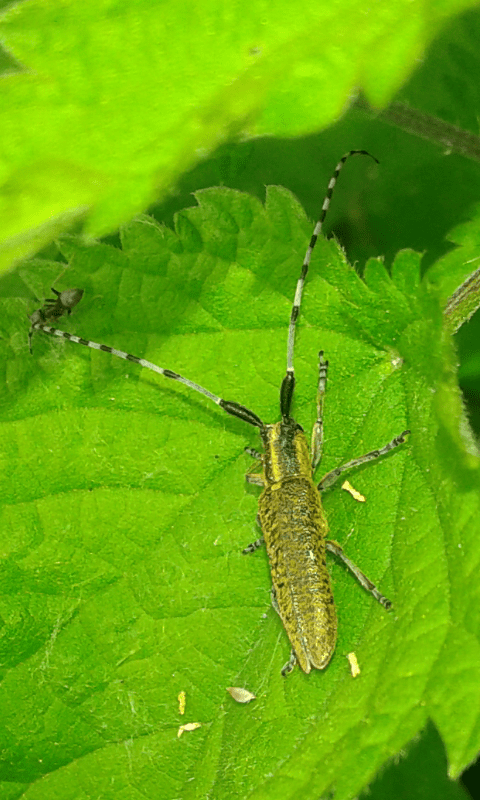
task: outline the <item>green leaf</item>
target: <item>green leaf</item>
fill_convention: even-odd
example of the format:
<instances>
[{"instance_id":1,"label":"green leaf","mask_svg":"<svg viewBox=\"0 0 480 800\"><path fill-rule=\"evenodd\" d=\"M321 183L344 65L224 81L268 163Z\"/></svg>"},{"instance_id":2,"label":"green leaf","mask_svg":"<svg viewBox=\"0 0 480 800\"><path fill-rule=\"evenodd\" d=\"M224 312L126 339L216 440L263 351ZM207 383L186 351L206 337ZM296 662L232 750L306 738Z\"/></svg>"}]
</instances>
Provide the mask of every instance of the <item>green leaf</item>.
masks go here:
<instances>
[{"instance_id":1,"label":"green leaf","mask_svg":"<svg viewBox=\"0 0 480 800\"><path fill-rule=\"evenodd\" d=\"M477 569L479 497L478 460L464 436L462 408L454 371L455 359L450 337L444 333L437 287L420 278L420 256L408 250L398 254L390 277L380 261L370 260L362 282L334 241L318 240L307 282L297 336L295 417L309 431L314 421L318 349L324 349L330 361L322 473L388 441L407 427L413 431L405 447L348 476L367 501L361 504L337 487L323 497L332 537L395 604L388 614L337 563L329 563L339 619L338 648L327 671L281 677L289 642L271 605L267 557L262 550L246 558L240 550L259 535L255 523L258 489L243 481L252 461L242 450L259 446L256 431L183 386L111 356L37 333L29 356L24 300L2 300L2 513L1 616L3 623L0 745L4 753L1 790L29 798L78 797L226 798L317 797L333 789L340 800L357 795L387 759L397 753L432 718L445 744L453 778L479 751L479 613ZM60 245L69 265L57 286L85 288L84 299L62 323L65 329L133 353L179 372L225 398L245 404L266 421L277 421L279 388L285 369L287 328L295 284L312 228L297 201L285 189L269 188L265 207L251 197L225 188L198 192L198 206L177 215L175 233L142 216L122 229L121 248L67 238ZM244 686L258 697L247 706L237 705L225 690L229 686ZM346 654L356 652L362 675L352 679ZM202 722L202 728L176 735L185 722ZM177 695L186 691L186 714L179 716ZM52 265L43 265L47 295Z\"/></svg>"},{"instance_id":2,"label":"green leaf","mask_svg":"<svg viewBox=\"0 0 480 800\"><path fill-rule=\"evenodd\" d=\"M471 796L462 785L449 779L446 774L447 764L441 740L431 722L420 736L416 737L408 749L408 754L401 753L379 776L362 796L362 800L383 800L387 797L391 800L436 800L440 797L444 800L471 800Z\"/></svg>"},{"instance_id":3,"label":"green leaf","mask_svg":"<svg viewBox=\"0 0 480 800\"><path fill-rule=\"evenodd\" d=\"M301 0L246 4L207 0L165 4L133 0L31 0L9 6L0 17L0 41L7 52L0 107L2 198L2 263L30 254L71 225L88 219L87 230L93 236L113 230L170 188L181 174L228 138L273 134L287 137L311 132L334 123L359 88L377 106L385 105L414 68L430 40L451 16L475 4L472 0L445 0L413 12L410 0L393 0L368 11L360 0L337 3Z\"/></svg>"}]
</instances>

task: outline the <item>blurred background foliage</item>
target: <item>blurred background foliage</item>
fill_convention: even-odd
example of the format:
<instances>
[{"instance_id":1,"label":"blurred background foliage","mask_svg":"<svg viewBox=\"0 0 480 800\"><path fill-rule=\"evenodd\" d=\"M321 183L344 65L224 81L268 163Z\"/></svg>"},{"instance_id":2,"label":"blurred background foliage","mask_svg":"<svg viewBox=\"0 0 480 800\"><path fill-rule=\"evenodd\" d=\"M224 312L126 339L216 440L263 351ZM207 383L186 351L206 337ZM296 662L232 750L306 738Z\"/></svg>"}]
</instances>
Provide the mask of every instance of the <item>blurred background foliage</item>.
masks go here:
<instances>
[{"instance_id":1,"label":"blurred background foliage","mask_svg":"<svg viewBox=\"0 0 480 800\"><path fill-rule=\"evenodd\" d=\"M263 201L267 184L281 184L295 193L311 218L316 220L326 183L341 154L353 148L365 148L381 161L375 176L366 183L364 165L353 160L349 167L349 179L338 184L325 232L336 235L360 273L369 256L383 256L388 266L400 248L412 248L423 253L424 270L455 246L448 236L455 227L469 221L478 211L480 199L480 139L477 132L480 115L480 9L473 6L439 30L415 70L382 110L372 107L374 92L365 79L366 92L353 98L344 113L330 114L337 119L319 132L292 138L265 135L266 122L255 132L264 134L254 139L244 132L248 125L232 126L217 147L211 135L202 154L200 146L188 158L178 159L169 180L159 181L161 201L149 210L160 221L171 225L175 211L195 203L190 193L203 187L222 185L250 192ZM473 429L480 436L480 311L455 336L459 359L459 378ZM1 296L28 295L17 270L0 279ZM23 70L14 54L4 51L0 64L8 79ZM473 797L477 795L477 773L473 767L463 778ZM384 796L389 778L386 772L371 796ZM40 254L50 258L57 254L55 244L46 244ZM116 234L109 234L105 240L117 244ZM406 121L405 107L415 112ZM379 73L383 66L378 53ZM82 216L73 219L78 227ZM54 10L55 3L44 4ZM310 99L315 105L315 91Z\"/></svg>"}]
</instances>

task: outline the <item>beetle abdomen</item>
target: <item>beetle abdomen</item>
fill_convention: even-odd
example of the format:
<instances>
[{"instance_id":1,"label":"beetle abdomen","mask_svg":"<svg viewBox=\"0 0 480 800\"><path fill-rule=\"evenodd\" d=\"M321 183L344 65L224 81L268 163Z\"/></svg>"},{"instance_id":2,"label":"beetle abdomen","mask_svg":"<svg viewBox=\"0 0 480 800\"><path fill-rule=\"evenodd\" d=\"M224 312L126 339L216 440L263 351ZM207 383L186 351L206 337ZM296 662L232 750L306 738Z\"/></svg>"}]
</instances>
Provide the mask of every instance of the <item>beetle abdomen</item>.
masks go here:
<instances>
[{"instance_id":1,"label":"beetle abdomen","mask_svg":"<svg viewBox=\"0 0 480 800\"><path fill-rule=\"evenodd\" d=\"M335 610L329 575L326 566L325 541L328 528L319 493L312 480L304 476L298 476L285 479L266 488L259 499L259 517L270 563L272 582L279 613L298 661L304 672L309 673L312 668L323 669L328 663L335 649L337 627Z\"/></svg>"}]
</instances>

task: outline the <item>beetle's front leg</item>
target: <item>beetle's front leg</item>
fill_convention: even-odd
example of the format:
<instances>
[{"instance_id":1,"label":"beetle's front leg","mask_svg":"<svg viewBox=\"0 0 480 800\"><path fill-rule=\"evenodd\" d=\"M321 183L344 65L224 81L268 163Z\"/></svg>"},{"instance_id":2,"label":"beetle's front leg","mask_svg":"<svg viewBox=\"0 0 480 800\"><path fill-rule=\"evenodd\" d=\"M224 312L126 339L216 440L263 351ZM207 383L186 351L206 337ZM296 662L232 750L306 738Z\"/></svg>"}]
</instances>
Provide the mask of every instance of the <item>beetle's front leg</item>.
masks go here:
<instances>
[{"instance_id":1,"label":"beetle's front leg","mask_svg":"<svg viewBox=\"0 0 480 800\"><path fill-rule=\"evenodd\" d=\"M264 488L264 479L262 474L249 472L246 473L245 478L248 483ZM255 552L264 542L263 536L262 536L250 544L242 550L242 554L249 554ZM251 448L245 448L245 452L258 460L263 460L262 454ZM258 515L256 521L259 527L261 527Z\"/></svg>"}]
</instances>

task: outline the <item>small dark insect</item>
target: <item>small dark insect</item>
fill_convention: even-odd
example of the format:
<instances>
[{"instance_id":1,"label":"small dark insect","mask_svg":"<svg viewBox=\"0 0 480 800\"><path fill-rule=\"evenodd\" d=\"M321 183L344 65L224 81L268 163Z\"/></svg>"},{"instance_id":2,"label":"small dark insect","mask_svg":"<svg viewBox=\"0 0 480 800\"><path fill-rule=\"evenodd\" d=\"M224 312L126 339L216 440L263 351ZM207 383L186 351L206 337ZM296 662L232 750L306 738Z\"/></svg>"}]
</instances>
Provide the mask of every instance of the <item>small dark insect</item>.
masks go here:
<instances>
[{"instance_id":1,"label":"small dark insect","mask_svg":"<svg viewBox=\"0 0 480 800\"><path fill-rule=\"evenodd\" d=\"M70 289L60 292L52 287L51 290L56 296L55 298L46 298L44 306L32 313L29 317L31 324L28 336L29 349L32 354L32 337L38 325L46 322L51 319L56 319L62 316L66 313L70 315L72 310L82 298L84 293L84 289Z\"/></svg>"}]
</instances>

